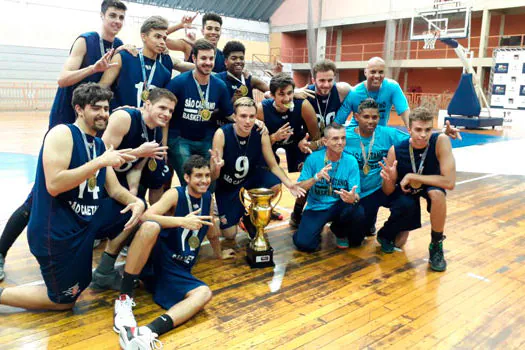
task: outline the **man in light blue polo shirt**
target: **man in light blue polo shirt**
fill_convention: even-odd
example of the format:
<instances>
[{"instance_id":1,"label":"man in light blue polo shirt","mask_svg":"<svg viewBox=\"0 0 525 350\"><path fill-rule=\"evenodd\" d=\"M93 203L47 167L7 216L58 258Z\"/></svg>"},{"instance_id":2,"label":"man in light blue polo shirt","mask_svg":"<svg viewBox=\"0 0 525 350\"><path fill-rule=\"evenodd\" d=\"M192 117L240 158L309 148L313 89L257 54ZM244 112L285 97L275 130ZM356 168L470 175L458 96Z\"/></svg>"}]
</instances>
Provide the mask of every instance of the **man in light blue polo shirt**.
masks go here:
<instances>
[{"instance_id":1,"label":"man in light blue polo shirt","mask_svg":"<svg viewBox=\"0 0 525 350\"><path fill-rule=\"evenodd\" d=\"M360 83L353 88L344 100L335 117L335 122L342 125L345 124L350 112L357 113L360 103L367 98L372 98L378 103L380 118L379 125L387 126L391 109L393 105L406 126L408 127L408 116L410 112L407 100L398 83L394 80L385 78L385 61L379 57L373 57L368 61L365 73L367 80ZM353 116L349 126L353 127L357 126L357 122L354 116Z\"/></svg>"}]
</instances>

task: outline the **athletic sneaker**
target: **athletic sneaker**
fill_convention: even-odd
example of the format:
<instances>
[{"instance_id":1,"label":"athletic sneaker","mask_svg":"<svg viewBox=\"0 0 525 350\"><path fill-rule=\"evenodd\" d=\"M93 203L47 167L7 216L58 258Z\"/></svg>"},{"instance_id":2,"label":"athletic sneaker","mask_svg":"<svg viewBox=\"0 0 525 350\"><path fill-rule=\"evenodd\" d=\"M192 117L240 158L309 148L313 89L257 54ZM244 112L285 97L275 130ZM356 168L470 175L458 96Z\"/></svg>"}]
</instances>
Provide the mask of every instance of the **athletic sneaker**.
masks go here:
<instances>
[{"instance_id":1,"label":"athletic sneaker","mask_svg":"<svg viewBox=\"0 0 525 350\"><path fill-rule=\"evenodd\" d=\"M381 250L385 253L390 254L394 252L395 247L394 242L389 241L379 235L377 235L377 240L380 244L381 246Z\"/></svg>"},{"instance_id":2,"label":"athletic sneaker","mask_svg":"<svg viewBox=\"0 0 525 350\"><path fill-rule=\"evenodd\" d=\"M5 259L3 255L1 253L0 256L0 281L2 281L5 277L4 267L5 263Z\"/></svg>"},{"instance_id":3,"label":"athletic sneaker","mask_svg":"<svg viewBox=\"0 0 525 350\"><path fill-rule=\"evenodd\" d=\"M121 255L125 257L127 257L129 249L129 246L125 246L121 249L120 254Z\"/></svg>"},{"instance_id":4,"label":"athletic sneaker","mask_svg":"<svg viewBox=\"0 0 525 350\"><path fill-rule=\"evenodd\" d=\"M95 290L115 290L119 291L121 287L122 280L122 276L120 274L117 270L113 270L110 274L104 274L100 273L96 268L92 275L92 281L89 287Z\"/></svg>"},{"instance_id":5,"label":"athletic sneaker","mask_svg":"<svg viewBox=\"0 0 525 350\"><path fill-rule=\"evenodd\" d=\"M446 270L447 265L446 261L444 257L443 248L443 241L439 241L438 243L430 243L429 248L429 256L430 254L429 262L431 269L435 271L442 272Z\"/></svg>"},{"instance_id":6,"label":"athletic sneaker","mask_svg":"<svg viewBox=\"0 0 525 350\"><path fill-rule=\"evenodd\" d=\"M124 326L121 330L119 334L119 342L122 349L129 350L141 350L162 349L163 345L161 341L157 339L158 335L152 332L149 328L145 326L137 327L132 327Z\"/></svg>"},{"instance_id":7,"label":"athletic sneaker","mask_svg":"<svg viewBox=\"0 0 525 350\"><path fill-rule=\"evenodd\" d=\"M297 217L292 213L289 220L289 225L294 228L298 228L300 224L301 218L302 217Z\"/></svg>"},{"instance_id":8,"label":"athletic sneaker","mask_svg":"<svg viewBox=\"0 0 525 350\"><path fill-rule=\"evenodd\" d=\"M121 294L115 302L114 313L114 326L113 328L115 332L119 333L121 329L125 326L132 327L137 327L137 325L132 309L135 305L135 303L132 298L125 294Z\"/></svg>"},{"instance_id":9,"label":"athletic sneaker","mask_svg":"<svg viewBox=\"0 0 525 350\"><path fill-rule=\"evenodd\" d=\"M284 218L284 216L280 213L274 210L272 210L271 215L271 220L277 220L282 221Z\"/></svg>"},{"instance_id":10,"label":"athletic sneaker","mask_svg":"<svg viewBox=\"0 0 525 350\"><path fill-rule=\"evenodd\" d=\"M373 226L372 226L366 234L367 237L375 236L376 234L376 229L375 225Z\"/></svg>"},{"instance_id":11,"label":"athletic sneaker","mask_svg":"<svg viewBox=\"0 0 525 350\"><path fill-rule=\"evenodd\" d=\"M349 247L349 243L348 238L345 237L343 238L336 237L336 242L337 248L342 249L348 249Z\"/></svg>"}]
</instances>

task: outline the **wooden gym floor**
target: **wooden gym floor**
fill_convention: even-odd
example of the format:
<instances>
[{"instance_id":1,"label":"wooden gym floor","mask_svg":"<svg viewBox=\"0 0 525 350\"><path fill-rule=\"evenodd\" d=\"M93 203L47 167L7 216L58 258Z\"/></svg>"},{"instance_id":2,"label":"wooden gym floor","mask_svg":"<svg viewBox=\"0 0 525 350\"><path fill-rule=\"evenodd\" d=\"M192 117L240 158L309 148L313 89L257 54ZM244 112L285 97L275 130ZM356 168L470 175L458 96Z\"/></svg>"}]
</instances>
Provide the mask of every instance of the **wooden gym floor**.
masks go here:
<instances>
[{"instance_id":1,"label":"wooden gym floor","mask_svg":"<svg viewBox=\"0 0 525 350\"><path fill-rule=\"evenodd\" d=\"M246 238L241 237L235 245L237 256L234 260L220 261L213 258L210 246L204 246L193 273L208 284L215 294L205 310L185 324L161 337L165 348L224 349L329 349L388 348L517 349L525 347L525 172L522 164L523 134L514 134L510 140L494 139L495 143L479 144L474 140L472 146L454 149L458 165L457 188L448 193L448 213L445 245L448 270L441 274L428 269L429 216L423 212L423 228L412 232L403 251L388 255L382 253L373 237L360 249L338 250L331 235L325 232L321 251L311 254L296 252L291 237L293 231L286 222L294 201L287 193L280 205L286 221L270 223L268 234L275 253L275 269L250 270L244 260ZM31 312L0 306L0 349L118 349L118 336L112 331L113 301L117 294L114 290L98 293L88 289L82 295L76 307L70 312ZM31 186L34 157L38 152L47 124L47 112L35 113L0 114L0 154L4 160L0 168L0 223L2 228L12 211L22 203ZM8 253L5 278L0 287L42 282L36 261L29 252L25 232ZM147 323L163 312L144 289L136 290L135 315L140 326ZM377 225L379 229L389 212L381 209ZM97 263L103 248L95 249L94 267ZM477 133L501 136L501 132Z\"/></svg>"}]
</instances>

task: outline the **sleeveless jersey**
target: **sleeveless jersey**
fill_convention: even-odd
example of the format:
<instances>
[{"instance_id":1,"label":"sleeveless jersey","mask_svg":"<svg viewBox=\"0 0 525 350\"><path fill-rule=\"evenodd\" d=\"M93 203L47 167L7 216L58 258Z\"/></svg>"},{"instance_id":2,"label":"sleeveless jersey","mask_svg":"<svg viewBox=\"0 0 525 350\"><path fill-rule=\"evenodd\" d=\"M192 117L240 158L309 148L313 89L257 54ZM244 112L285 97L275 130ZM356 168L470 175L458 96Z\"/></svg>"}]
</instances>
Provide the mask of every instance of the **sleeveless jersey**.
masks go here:
<instances>
[{"instance_id":1,"label":"sleeveless jersey","mask_svg":"<svg viewBox=\"0 0 525 350\"><path fill-rule=\"evenodd\" d=\"M224 62L225 60L223 52L219 49L217 47L215 55L214 67L212 71L216 73L219 73L227 70ZM191 52L190 54L187 61L187 62L194 63L193 58Z\"/></svg>"},{"instance_id":2,"label":"sleeveless jersey","mask_svg":"<svg viewBox=\"0 0 525 350\"><path fill-rule=\"evenodd\" d=\"M144 132L142 121L142 114L140 110L136 109L127 109L123 109L131 116L131 122L129 130L122 140L118 148L118 149L135 148L139 147L142 144L149 141L155 141L161 145L162 140L162 128L158 127L154 129L150 129L145 125L147 132L147 138ZM127 173L138 162L143 158L138 158L133 161L125 163L119 168L114 168L119 178Z\"/></svg>"},{"instance_id":3,"label":"sleeveless jersey","mask_svg":"<svg viewBox=\"0 0 525 350\"><path fill-rule=\"evenodd\" d=\"M226 85L231 99L234 95L235 91L243 84L240 84L242 83L229 76L227 70L222 72L215 75L220 78ZM251 77L252 79L251 75L249 78L245 79L245 84L248 89L248 92L246 96L253 99L253 89L251 85Z\"/></svg>"},{"instance_id":4,"label":"sleeveless jersey","mask_svg":"<svg viewBox=\"0 0 525 350\"><path fill-rule=\"evenodd\" d=\"M49 129L59 124L72 123L75 121L76 117L73 107L71 105L72 96L74 89L82 83L91 82L99 82L102 76L103 72L98 72L87 77L78 83L67 87L58 87L50 113L49 125ZM102 56L100 45L100 35L96 32L90 32L79 35L86 40L86 53L79 69L84 68L96 63ZM115 38L113 43L103 40L102 39L104 54L112 48L117 48L124 44L119 38Z\"/></svg>"},{"instance_id":5,"label":"sleeveless jersey","mask_svg":"<svg viewBox=\"0 0 525 350\"><path fill-rule=\"evenodd\" d=\"M241 187L249 177L255 170L255 166L260 163L263 158L262 153L261 136L254 126L251 131L251 134L247 137L241 137L235 134L234 124L227 124L222 127L225 139L223 155L224 164L221 170L219 178L217 180L217 192L228 192Z\"/></svg>"},{"instance_id":6,"label":"sleeveless jersey","mask_svg":"<svg viewBox=\"0 0 525 350\"><path fill-rule=\"evenodd\" d=\"M46 180L43 165L43 147L42 145L38 161L33 197L33 204L27 232L31 250L34 255L46 255L52 251L56 253L71 247L71 242L82 233L82 229L88 225L98 209L101 200L108 197L105 187L106 173L106 168L100 169L97 173L97 182L95 188L90 190L87 179L78 186L54 197L49 194L46 187ZM72 133L73 145L70 163L68 169L78 168L89 161L87 153L80 129L72 124L66 124ZM105 152L105 145L100 138L86 135L89 146L90 155L93 160L93 147L95 147L97 157Z\"/></svg>"},{"instance_id":7,"label":"sleeveless jersey","mask_svg":"<svg viewBox=\"0 0 525 350\"><path fill-rule=\"evenodd\" d=\"M308 97L307 99L313 106L317 116L318 124L321 134L324 132L323 123L325 127L330 124L334 121L336 114L339 109L341 105L340 97L335 82L330 92L329 96L321 96L316 94L315 98ZM309 90L315 91L315 84L308 85Z\"/></svg>"},{"instance_id":8,"label":"sleeveless jersey","mask_svg":"<svg viewBox=\"0 0 525 350\"><path fill-rule=\"evenodd\" d=\"M189 238L194 234L191 230L180 227L163 229L160 234L160 243L163 247L160 251L164 254L163 259L171 260L177 265L190 271L196 261L200 249L200 245L196 248L191 248L189 244ZM178 194L178 200L175 212L172 216L182 217L197 209L202 208L200 215L205 216L210 215L211 193L208 191L202 195L202 201L189 195L192 208L188 208L188 203L185 191L187 187L176 187ZM208 225L203 225L200 230L196 233L201 244L209 227Z\"/></svg>"},{"instance_id":9,"label":"sleeveless jersey","mask_svg":"<svg viewBox=\"0 0 525 350\"><path fill-rule=\"evenodd\" d=\"M301 111L303 100L299 99L293 99L294 107L293 111L289 110L284 113L278 112L273 105L275 99L266 99L262 101L265 125L268 129L270 134L274 133L285 124L288 122L293 130L293 135L287 139L279 141L273 144L273 148L276 149L280 147L285 147L292 144L297 144L305 136L307 129L303 119Z\"/></svg>"},{"instance_id":10,"label":"sleeveless jersey","mask_svg":"<svg viewBox=\"0 0 525 350\"><path fill-rule=\"evenodd\" d=\"M139 56L135 57L126 51L120 53L122 60L122 66L118 78L112 88L115 94L111 104L112 109L126 105L130 106L141 107L143 103L141 99L141 95L144 89L144 81L142 71L141 61ZM171 78L171 72L162 64L160 59L153 60L144 56L144 60L146 80L148 82L153 66L155 66L154 76L148 89L159 88L163 88L167 85Z\"/></svg>"},{"instance_id":11,"label":"sleeveless jersey","mask_svg":"<svg viewBox=\"0 0 525 350\"><path fill-rule=\"evenodd\" d=\"M398 175L397 180L397 184L399 184L405 175L409 173L413 173L409 151L409 141L408 139L394 146L395 148L396 158L398 162L397 169ZM440 169L439 162L436 155L436 145L439 133L433 133L429 141L429 149L425 161L422 175L440 175ZM418 170L421 162L421 157L425 149L414 149L414 154L416 170Z\"/></svg>"}]
</instances>

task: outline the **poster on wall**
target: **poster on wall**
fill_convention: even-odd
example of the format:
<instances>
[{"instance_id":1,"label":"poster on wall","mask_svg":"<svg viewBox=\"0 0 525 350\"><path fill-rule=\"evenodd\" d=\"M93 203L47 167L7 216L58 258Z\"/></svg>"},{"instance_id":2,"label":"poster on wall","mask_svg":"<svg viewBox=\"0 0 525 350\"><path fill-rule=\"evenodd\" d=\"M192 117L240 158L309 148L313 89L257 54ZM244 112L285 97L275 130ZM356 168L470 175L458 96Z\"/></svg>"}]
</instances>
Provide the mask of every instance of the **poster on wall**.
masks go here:
<instances>
[{"instance_id":1,"label":"poster on wall","mask_svg":"<svg viewBox=\"0 0 525 350\"><path fill-rule=\"evenodd\" d=\"M501 49L496 51L495 56L495 62L493 68L493 74L490 103L492 108L517 109L525 109L525 50L515 50Z\"/></svg>"}]
</instances>

